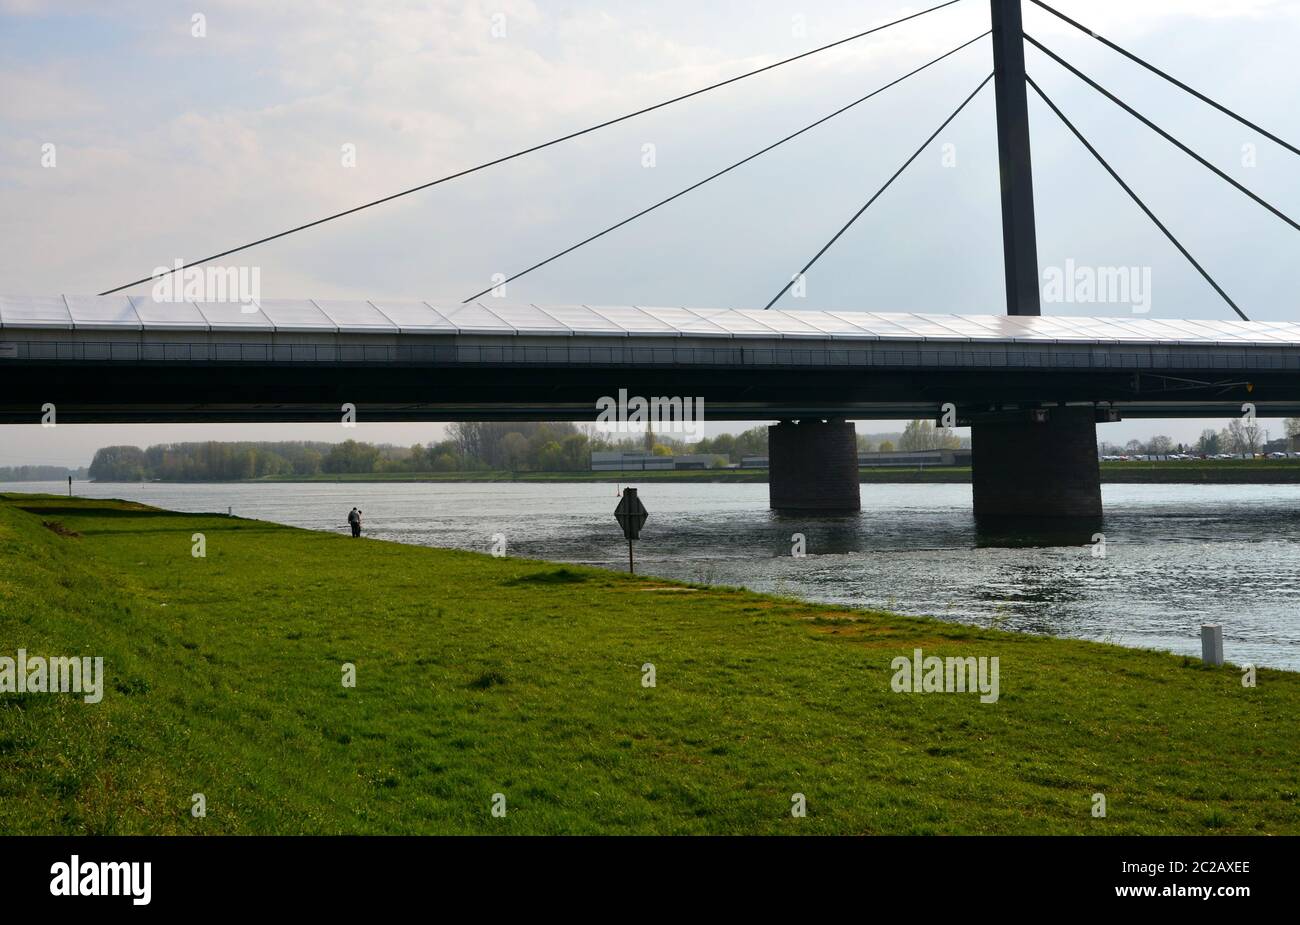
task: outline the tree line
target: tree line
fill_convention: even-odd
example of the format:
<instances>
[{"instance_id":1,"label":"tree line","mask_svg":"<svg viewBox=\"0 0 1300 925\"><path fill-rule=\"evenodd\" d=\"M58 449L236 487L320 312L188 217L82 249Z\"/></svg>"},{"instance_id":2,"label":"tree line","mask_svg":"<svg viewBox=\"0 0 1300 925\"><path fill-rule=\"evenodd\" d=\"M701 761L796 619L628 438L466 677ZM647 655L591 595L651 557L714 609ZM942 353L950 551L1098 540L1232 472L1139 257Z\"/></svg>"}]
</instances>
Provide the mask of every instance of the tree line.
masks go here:
<instances>
[{"instance_id":1,"label":"tree line","mask_svg":"<svg viewBox=\"0 0 1300 925\"><path fill-rule=\"evenodd\" d=\"M147 447L111 446L98 449L88 470L46 466L0 467L0 481L65 479L69 475L104 481L228 481L279 476L308 477L325 474L434 473L489 471L588 471L592 452L613 451L712 456L715 467L741 463L745 457L767 455L767 426L760 425L741 432L688 442L668 434L647 433L616 438L583 424L526 422L466 422L449 425L447 439L405 447L352 440L335 443L304 441L254 442L197 442L158 444ZM1256 420L1236 419L1221 430L1206 429L1194 445L1179 444L1160 434L1147 441L1131 440L1124 446L1101 443L1101 453L1159 455L1180 452L1204 454L1260 452L1269 435ZM911 451L969 446L969 440L929 420L908 421L902 433L858 435L860 452ZM1300 419L1287 419L1285 432L1300 440Z\"/></svg>"},{"instance_id":2,"label":"tree line","mask_svg":"<svg viewBox=\"0 0 1300 925\"><path fill-rule=\"evenodd\" d=\"M1122 445L1103 442L1098 447L1102 455L1141 455L1162 456L1174 453L1185 453L1208 456L1223 454L1250 455L1259 453L1270 440L1270 431L1262 426L1257 418L1232 419L1222 430L1205 429L1193 444L1176 443L1166 435L1156 435L1146 441L1133 439ZM1300 418L1291 418L1284 421L1283 428L1285 435L1290 439L1293 450L1300 442Z\"/></svg>"},{"instance_id":3,"label":"tree line","mask_svg":"<svg viewBox=\"0 0 1300 925\"><path fill-rule=\"evenodd\" d=\"M739 434L726 434L689 442L670 434L648 432L618 437L597 431L594 426L569 423L511 422L466 422L449 425L447 439L406 447L349 440L338 443L303 441L255 442L198 442L155 444L146 448L123 445L99 448L89 468L88 477L102 481L229 481L281 476L308 477L325 474L428 473L491 471L588 471L592 452L647 452L664 456L695 455L711 456L714 467L741 463L745 457L767 455L767 425L758 425ZM901 434L862 435L857 442L861 451L913 450L956 447L964 443L949 430L928 421L912 421Z\"/></svg>"},{"instance_id":4,"label":"tree line","mask_svg":"<svg viewBox=\"0 0 1300 925\"><path fill-rule=\"evenodd\" d=\"M88 475L86 467L71 468L51 465L23 465L0 467L0 482L39 481L64 481L70 477L79 480L84 480Z\"/></svg>"},{"instance_id":5,"label":"tree line","mask_svg":"<svg viewBox=\"0 0 1300 925\"><path fill-rule=\"evenodd\" d=\"M726 434L689 443L665 434L635 435L618 439L569 423L524 423L470 422L450 425L447 439L405 447L351 440L335 443L304 441L258 442L200 442L160 444L143 448L123 445L103 447L96 452L88 471L89 478L101 481L225 481L281 476L309 477L324 474L348 474L499 471L588 471L592 451L651 452L660 455L704 454L714 456L719 464L738 463L744 455L761 455L767 452L766 427L756 427L738 435Z\"/></svg>"}]
</instances>

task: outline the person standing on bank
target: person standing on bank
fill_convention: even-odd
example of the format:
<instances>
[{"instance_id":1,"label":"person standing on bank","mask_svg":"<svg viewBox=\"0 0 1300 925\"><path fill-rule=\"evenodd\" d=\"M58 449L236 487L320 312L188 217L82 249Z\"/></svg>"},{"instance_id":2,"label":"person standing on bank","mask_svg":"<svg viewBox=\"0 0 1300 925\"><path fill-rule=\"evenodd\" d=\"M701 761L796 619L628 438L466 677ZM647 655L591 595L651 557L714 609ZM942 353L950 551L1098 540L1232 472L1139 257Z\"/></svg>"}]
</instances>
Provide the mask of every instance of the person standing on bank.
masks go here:
<instances>
[{"instance_id":1,"label":"person standing on bank","mask_svg":"<svg viewBox=\"0 0 1300 925\"><path fill-rule=\"evenodd\" d=\"M348 522L351 528L351 536L358 539L361 535L361 512L355 507L348 513Z\"/></svg>"}]
</instances>

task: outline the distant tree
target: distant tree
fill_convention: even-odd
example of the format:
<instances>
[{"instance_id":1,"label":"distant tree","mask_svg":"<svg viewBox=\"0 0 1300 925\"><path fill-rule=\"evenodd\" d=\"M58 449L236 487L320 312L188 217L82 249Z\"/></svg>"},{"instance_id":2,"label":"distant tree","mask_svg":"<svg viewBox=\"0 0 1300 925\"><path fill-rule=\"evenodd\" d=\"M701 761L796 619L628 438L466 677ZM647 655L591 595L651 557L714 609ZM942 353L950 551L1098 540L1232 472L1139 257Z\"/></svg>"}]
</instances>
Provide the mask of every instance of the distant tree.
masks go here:
<instances>
[{"instance_id":1,"label":"distant tree","mask_svg":"<svg viewBox=\"0 0 1300 925\"><path fill-rule=\"evenodd\" d=\"M1285 432L1290 441L1290 449L1293 451L1300 449L1300 418L1289 418L1285 420L1284 426Z\"/></svg>"},{"instance_id":2,"label":"distant tree","mask_svg":"<svg viewBox=\"0 0 1300 925\"><path fill-rule=\"evenodd\" d=\"M907 423L898 444L899 449L903 451L911 451L941 449L957 449L960 445L960 440L950 428L938 427L931 420L914 420Z\"/></svg>"},{"instance_id":3,"label":"distant tree","mask_svg":"<svg viewBox=\"0 0 1300 925\"><path fill-rule=\"evenodd\" d=\"M318 474L321 470L323 454L314 449L305 449L292 464L294 475L308 476Z\"/></svg>"},{"instance_id":4,"label":"distant tree","mask_svg":"<svg viewBox=\"0 0 1300 925\"><path fill-rule=\"evenodd\" d=\"M483 442L481 428L477 422L457 422L450 425L448 429L449 436L456 447L458 455L467 458L482 459Z\"/></svg>"},{"instance_id":5,"label":"distant tree","mask_svg":"<svg viewBox=\"0 0 1300 925\"><path fill-rule=\"evenodd\" d=\"M459 468L459 460L455 454L446 451L442 451L433 456L431 464L431 471L438 472L446 472L457 471Z\"/></svg>"},{"instance_id":6,"label":"distant tree","mask_svg":"<svg viewBox=\"0 0 1300 925\"><path fill-rule=\"evenodd\" d=\"M423 445L417 444L413 444L409 449L408 454L403 461L409 471L416 472L429 471L430 461L426 449Z\"/></svg>"},{"instance_id":7,"label":"distant tree","mask_svg":"<svg viewBox=\"0 0 1300 925\"><path fill-rule=\"evenodd\" d=\"M694 444L683 446L681 452L725 457L728 462L739 462L746 456L759 456L766 455L768 448L767 427L761 425L749 429L737 435L722 434L714 438L704 438Z\"/></svg>"},{"instance_id":8,"label":"distant tree","mask_svg":"<svg viewBox=\"0 0 1300 925\"><path fill-rule=\"evenodd\" d=\"M1256 453L1263 442L1264 436L1261 428L1257 421L1238 418L1230 421L1227 430L1231 446L1234 452L1243 454L1252 455Z\"/></svg>"},{"instance_id":9,"label":"distant tree","mask_svg":"<svg viewBox=\"0 0 1300 925\"><path fill-rule=\"evenodd\" d=\"M701 454L716 454L730 458L736 454L737 436L730 434L722 434L712 439L702 439L685 451Z\"/></svg>"},{"instance_id":10,"label":"distant tree","mask_svg":"<svg viewBox=\"0 0 1300 925\"><path fill-rule=\"evenodd\" d=\"M87 478L87 469L83 467L72 469L60 466L44 465L24 465L15 467L0 467L0 481L64 481L70 476L79 479Z\"/></svg>"},{"instance_id":11,"label":"distant tree","mask_svg":"<svg viewBox=\"0 0 1300 925\"><path fill-rule=\"evenodd\" d=\"M99 449L95 454L89 469L90 478L97 481L140 481L146 478L147 472L146 457L144 451L135 446L111 446Z\"/></svg>"},{"instance_id":12,"label":"distant tree","mask_svg":"<svg viewBox=\"0 0 1300 925\"><path fill-rule=\"evenodd\" d=\"M886 453L893 452L895 448L893 442L885 439L880 445L879 452Z\"/></svg>"},{"instance_id":13,"label":"distant tree","mask_svg":"<svg viewBox=\"0 0 1300 925\"><path fill-rule=\"evenodd\" d=\"M1147 453L1151 455L1166 455L1173 451L1173 442L1170 437L1163 435L1158 435L1151 438L1147 445Z\"/></svg>"},{"instance_id":14,"label":"distant tree","mask_svg":"<svg viewBox=\"0 0 1300 925\"><path fill-rule=\"evenodd\" d=\"M768 427L761 425L742 432L737 439L736 452L745 455L766 455L768 451Z\"/></svg>"},{"instance_id":15,"label":"distant tree","mask_svg":"<svg viewBox=\"0 0 1300 925\"><path fill-rule=\"evenodd\" d=\"M1214 429L1205 429L1201 434L1196 446L1198 452L1205 455L1216 455L1223 452L1222 445L1219 434Z\"/></svg>"},{"instance_id":16,"label":"distant tree","mask_svg":"<svg viewBox=\"0 0 1300 925\"><path fill-rule=\"evenodd\" d=\"M560 444L562 453L562 471L576 471L588 469L590 465L590 457L589 442L586 435L579 433L567 435Z\"/></svg>"},{"instance_id":17,"label":"distant tree","mask_svg":"<svg viewBox=\"0 0 1300 925\"><path fill-rule=\"evenodd\" d=\"M527 464L530 453L529 439L519 432L511 432L504 435L501 441L502 458L506 467L512 471L522 470Z\"/></svg>"},{"instance_id":18,"label":"distant tree","mask_svg":"<svg viewBox=\"0 0 1300 925\"><path fill-rule=\"evenodd\" d=\"M349 474L368 473L375 471L375 466L380 454L378 449L373 445L352 440L347 440L333 446L322 462L322 470L329 473Z\"/></svg>"},{"instance_id":19,"label":"distant tree","mask_svg":"<svg viewBox=\"0 0 1300 925\"><path fill-rule=\"evenodd\" d=\"M563 471L565 467L565 456L561 445L558 441L552 440L546 443L537 451L536 468L542 471Z\"/></svg>"}]
</instances>

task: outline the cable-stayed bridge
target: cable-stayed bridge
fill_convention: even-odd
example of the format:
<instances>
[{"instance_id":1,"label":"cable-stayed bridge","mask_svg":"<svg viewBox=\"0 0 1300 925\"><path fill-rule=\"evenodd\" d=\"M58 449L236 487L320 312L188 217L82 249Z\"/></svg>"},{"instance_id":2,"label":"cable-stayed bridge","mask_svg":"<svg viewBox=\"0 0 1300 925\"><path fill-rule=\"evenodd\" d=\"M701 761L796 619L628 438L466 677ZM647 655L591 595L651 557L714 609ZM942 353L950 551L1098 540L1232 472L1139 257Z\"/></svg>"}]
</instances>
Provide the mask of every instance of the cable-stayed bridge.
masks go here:
<instances>
[{"instance_id":1,"label":"cable-stayed bridge","mask_svg":"<svg viewBox=\"0 0 1300 925\"><path fill-rule=\"evenodd\" d=\"M336 420L344 404L368 420L591 419L600 399L615 394L699 397L713 420L779 419L771 434L773 506L856 510L860 502L851 418L934 417L973 427L975 510L980 515L1096 516L1101 512L1095 424L1126 416L1293 415L1300 411L1300 324L1253 321L1025 69L1027 44L1216 177L1296 231L1300 224L1023 29L1021 0L990 0L991 28L703 179L501 278L479 292L448 301L212 300L210 296L158 299L157 290L169 277L431 188L763 73L971 0L950 0L844 39L348 209L86 296L0 298L0 421L33 423L52 404L62 421ZM493 293L782 146L988 38L992 45L994 68L809 259L797 263L765 307L731 308L507 304ZM1007 314L924 315L869 311L801 311L790 304L807 273L986 87L996 95ZM1060 121L1236 316L1221 321L1041 316L1029 119L1029 91ZM1299 155L1297 147L1039 0L1028 1L1286 151ZM153 294L126 294L148 285Z\"/></svg>"},{"instance_id":2,"label":"cable-stayed bridge","mask_svg":"<svg viewBox=\"0 0 1300 925\"><path fill-rule=\"evenodd\" d=\"M0 421L31 422L33 408L51 400L63 422L337 421L342 403L352 402L368 420L591 420L596 397L617 394L702 397L714 420L935 418L949 404L959 424L1061 404L1095 406L1102 421L1122 417L1235 416L1248 401L1260 416L1300 415L1300 323L1074 317L716 309L395 301L265 300L254 313L231 303L159 304L144 296L0 298L0 368L25 371L0 398Z\"/></svg>"}]
</instances>

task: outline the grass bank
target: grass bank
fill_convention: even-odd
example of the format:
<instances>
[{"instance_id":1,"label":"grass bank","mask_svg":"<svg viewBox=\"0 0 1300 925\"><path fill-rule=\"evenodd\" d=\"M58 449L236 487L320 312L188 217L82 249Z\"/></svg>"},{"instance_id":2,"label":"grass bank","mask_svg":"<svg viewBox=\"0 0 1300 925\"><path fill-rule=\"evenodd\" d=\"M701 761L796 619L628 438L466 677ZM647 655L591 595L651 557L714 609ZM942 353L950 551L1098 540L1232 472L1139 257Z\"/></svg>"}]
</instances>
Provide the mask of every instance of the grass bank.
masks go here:
<instances>
[{"instance_id":1,"label":"grass bank","mask_svg":"<svg viewBox=\"0 0 1300 925\"><path fill-rule=\"evenodd\" d=\"M0 654L103 656L108 679L99 705L69 694L0 694L0 831L7 833L690 833L1299 833L1300 675L1262 669L1252 690L1233 668L1207 669L1192 659L1103 645L1020 635L555 564L346 538L222 516L173 513L126 502L0 495ZM1000 699L981 704L978 695L893 693L891 659L919 647L928 655L999 657ZM1107 818L1092 818L1092 794L1108 799ZM790 816L795 793L807 796L807 818ZM207 817L190 815L195 792L206 795ZM356 688L341 685L343 663L356 665ZM191 556L196 532L206 539L206 558ZM490 812L497 793L507 799L504 819ZM642 686L646 664L654 665L656 686Z\"/></svg>"}]
</instances>

